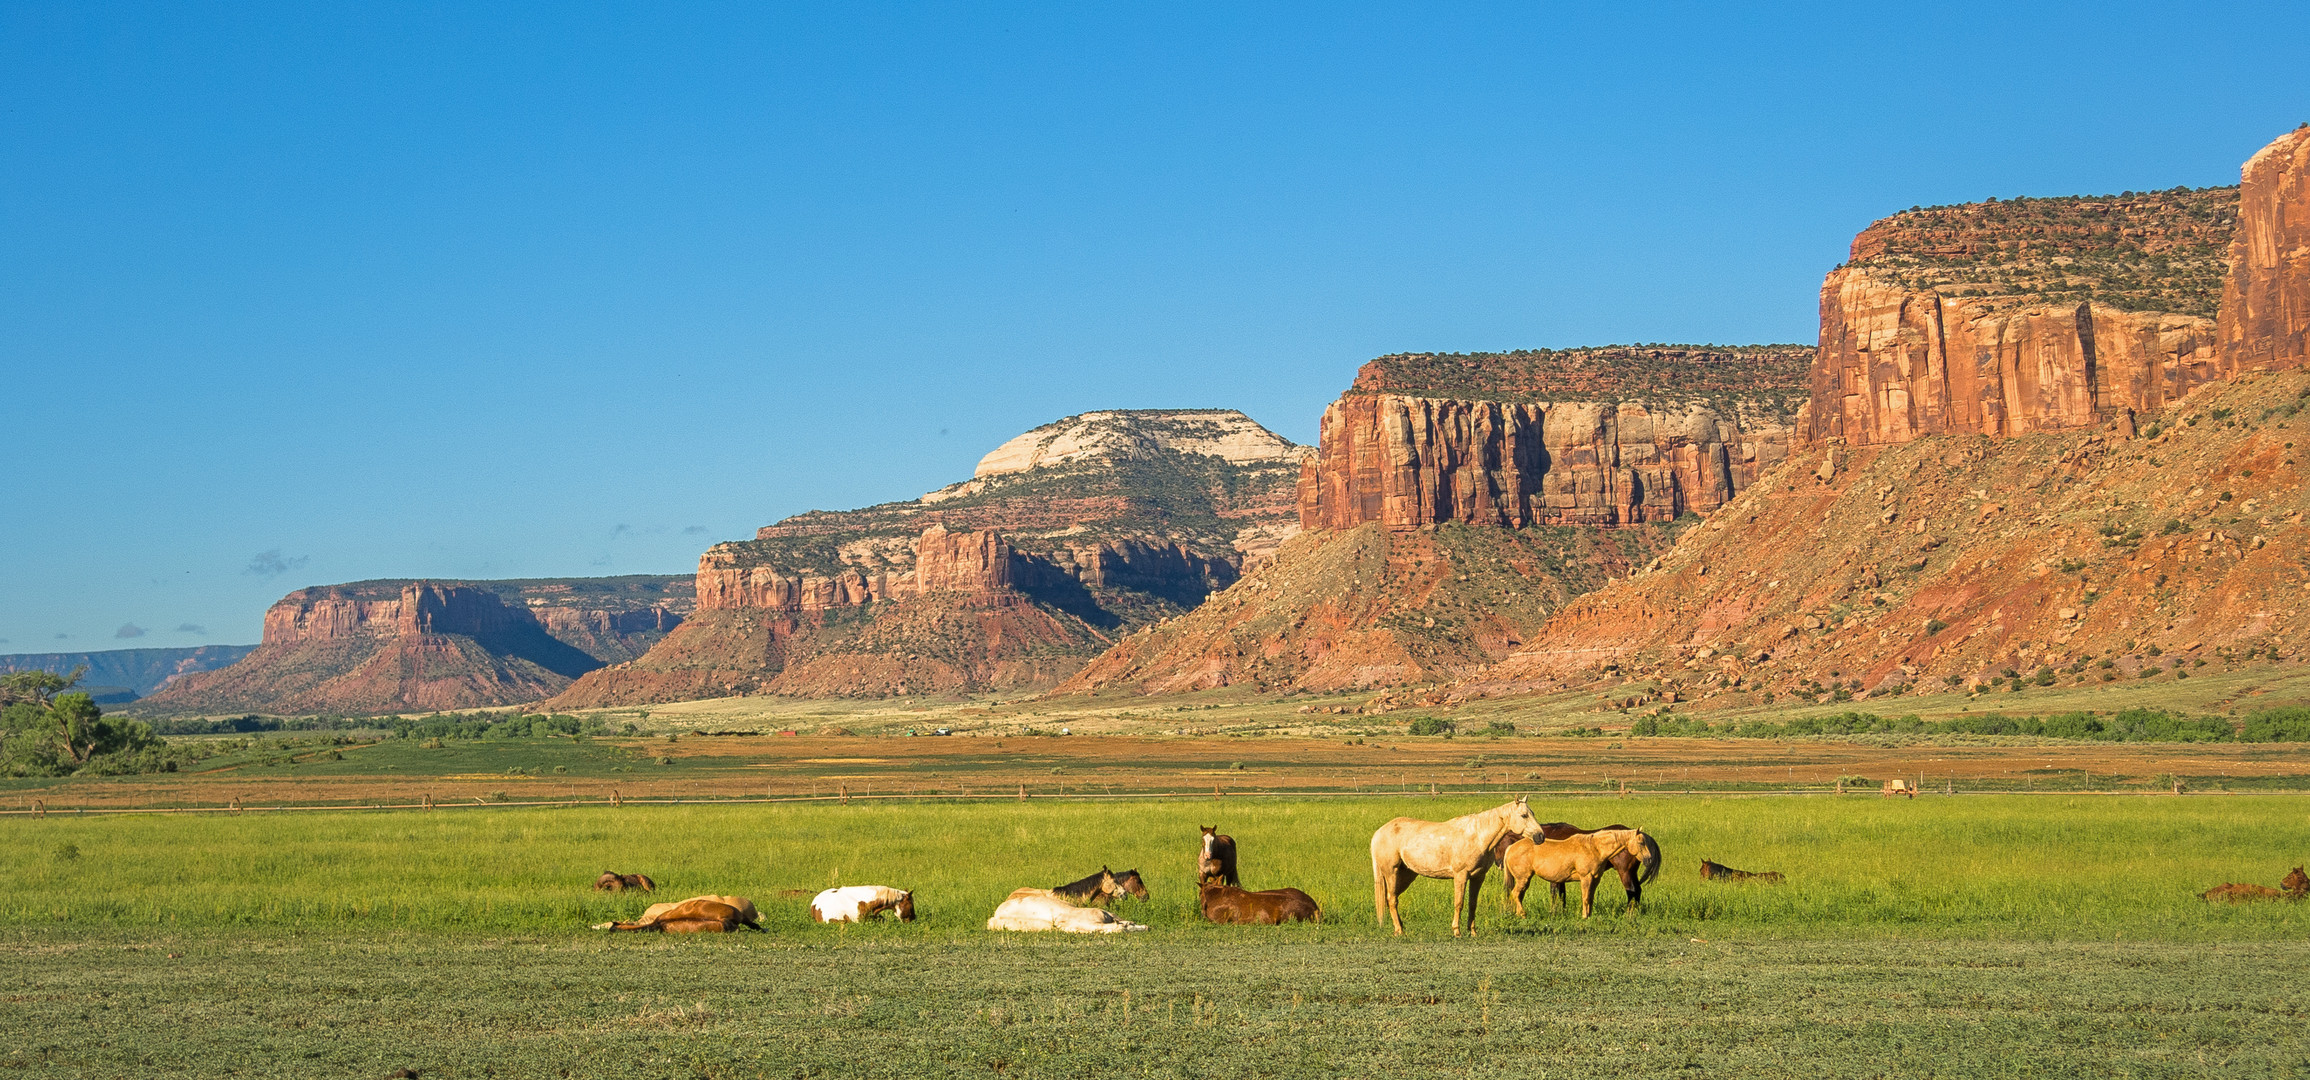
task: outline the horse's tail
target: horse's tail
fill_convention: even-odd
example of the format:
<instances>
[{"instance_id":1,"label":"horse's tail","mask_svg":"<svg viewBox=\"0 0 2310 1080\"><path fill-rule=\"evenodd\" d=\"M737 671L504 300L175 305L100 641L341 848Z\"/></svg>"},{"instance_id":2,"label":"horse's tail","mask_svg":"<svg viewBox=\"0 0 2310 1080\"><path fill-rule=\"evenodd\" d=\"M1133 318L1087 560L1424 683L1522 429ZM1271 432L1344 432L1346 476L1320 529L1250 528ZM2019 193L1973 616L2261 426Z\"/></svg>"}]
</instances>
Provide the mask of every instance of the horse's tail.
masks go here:
<instances>
[{"instance_id":1,"label":"horse's tail","mask_svg":"<svg viewBox=\"0 0 2310 1080\"><path fill-rule=\"evenodd\" d=\"M1650 855L1641 862L1641 872L1637 882L1641 885L1650 883L1657 873L1662 863L1663 856L1658 841L1648 833L1639 833L1644 836Z\"/></svg>"}]
</instances>

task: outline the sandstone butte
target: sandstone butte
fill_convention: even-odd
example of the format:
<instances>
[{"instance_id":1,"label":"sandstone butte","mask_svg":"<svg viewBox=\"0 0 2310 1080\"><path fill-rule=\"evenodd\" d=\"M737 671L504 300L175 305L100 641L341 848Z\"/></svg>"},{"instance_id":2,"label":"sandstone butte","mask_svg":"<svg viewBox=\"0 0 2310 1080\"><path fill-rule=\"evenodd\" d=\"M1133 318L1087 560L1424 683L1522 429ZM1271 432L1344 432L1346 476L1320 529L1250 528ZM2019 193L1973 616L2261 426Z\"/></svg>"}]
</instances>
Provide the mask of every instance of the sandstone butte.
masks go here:
<instances>
[{"instance_id":1,"label":"sandstone butte","mask_svg":"<svg viewBox=\"0 0 2310 1080\"><path fill-rule=\"evenodd\" d=\"M971 478L909 501L846 511L805 513L759 530L754 540L719 544L702 555L696 580L697 614L640 659L587 674L550 703L560 708L634 704L748 693L806 696L873 696L1051 687L1134 628L1189 610L1266 558L1298 530L1293 487L1306 451L1230 409L1083 413L1022 434L983 456Z\"/></svg>"},{"instance_id":2,"label":"sandstone butte","mask_svg":"<svg viewBox=\"0 0 2310 1080\"><path fill-rule=\"evenodd\" d=\"M235 713L351 715L509 705L537 700L565 688L582 673L639 655L680 623L694 605L690 579L676 575L462 582L384 580L312 587L292 592L267 610L258 649L230 667L184 675L128 708L138 714Z\"/></svg>"},{"instance_id":3,"label":"sandstone butte","mask_svg":"<svg viewBox=\"0 0 2310 1080\"><path fill-rule=\"evenodd\" d=\"M1882 304L1854 302L1867 266L1840 268L1823 291L1823 342L1814 381L1817 409L1800 450L1634 577L1570 602L1510 658L1453 686L1404 693L1397 701L1435 701L1629 680L1634 701L1660 694L1753 705L1769 693L1871 695L1977 686L2016 673L2072 680L2183 674L2207 658L2301 658L2310 640L2310 537L2299 461L2310 439L2310 374L2303 370L2310 273L2303 222L2310 222L2310 128L2284 136L2248 161L2225 238L2226 277L2217 291L2201 275L2179 285L2139 276L2184 307L2206 290L2221 296L2214 316L2119 312L2124 319L2197 320L2150 352L2111 353L2100 307L2071 306L2079 322L2057 323L2033 293L2002 296L2004 316L1951 320L1980 306L1946 302L1951 280L1906 294L1895 307L1940 312L1942 337ZM1956 322L2004 336L1964 339L1976 362L1945 378L1936 364L1955 357ZM2017 341L2033 341L2034 375L2016 382L2004 366ZM2144 366L2110 368L2112 355L2130 356ZM2145 270L2174 264L2148 254Z\"/></svg>"}]
</instances>

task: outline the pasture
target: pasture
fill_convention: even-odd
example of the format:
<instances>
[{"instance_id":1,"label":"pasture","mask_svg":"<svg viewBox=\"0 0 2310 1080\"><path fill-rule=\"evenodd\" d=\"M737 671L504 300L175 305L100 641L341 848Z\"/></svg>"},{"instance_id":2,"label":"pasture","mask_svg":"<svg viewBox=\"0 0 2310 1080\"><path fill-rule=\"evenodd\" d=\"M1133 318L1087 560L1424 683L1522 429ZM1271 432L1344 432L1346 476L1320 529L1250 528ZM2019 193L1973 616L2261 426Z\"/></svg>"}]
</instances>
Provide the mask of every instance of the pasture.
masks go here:
<instances>
[{"instance_id":1,"label":"pasture","mask_svg":"<svg viewBox=\"0 0 2310 1080\"><path fill-rule=\"evenodd\" d=\"M1659 838L1667 858L1642 914L1620 915L1617 882L1601 885L1597 917L1503 917L1497 879L1484 890L1474 942L1445 936L1449 883L1424 880L1403 897L1409 936L1394 941L1374 923L1365 844L1373 827L1399 813L1436 819L1494 804L1494 797L540 808L183 817L54 817L0 820L0 954L11 974L0 1064L44 1074L426 1075L838 1076L1359 1075L1407 1069L1453 1076L2097 1073L2144 1076L2309 1070L2310 905L2206 906L2194 894L2228 880L2271 882L2310 854L2310 806L2294 796L1981 796L1898 800L1861 796L1533 800L1539 818L1640 825ZM1066 881L1104 865L1143 870L1154 894L1117 910L1155 929L1118 938L1064 939L987 933L983 920L1010 888ZM1321 926L1211 927L1193 922L1190 880L1202 823L1237 837L1246 887L1300 886L1325 907ZM650 898L588 889L603 869L651 874L663 900L723 890L756 898L770 934L690 939L591 933L584 924L635 914ZM879 882L918 890L921 921L910 925L814 926L794 890ZM1701 858L1789 875L1786 886L1701 882Z\"/></svg>"}]
</instances>

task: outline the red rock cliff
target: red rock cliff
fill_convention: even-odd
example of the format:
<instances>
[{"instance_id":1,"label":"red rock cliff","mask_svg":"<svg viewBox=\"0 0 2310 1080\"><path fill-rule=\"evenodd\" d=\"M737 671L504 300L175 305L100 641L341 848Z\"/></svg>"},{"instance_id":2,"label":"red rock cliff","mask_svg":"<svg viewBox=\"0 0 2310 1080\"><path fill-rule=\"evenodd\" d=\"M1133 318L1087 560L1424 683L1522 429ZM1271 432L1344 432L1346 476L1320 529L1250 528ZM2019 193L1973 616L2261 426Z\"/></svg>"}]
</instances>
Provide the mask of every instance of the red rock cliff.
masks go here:
<instances>
[{"instance_id":1,"label":"red rock cliff","mask_svg":"<svg viewBox=\"0 0 2310 1080\"><path fill-rule=\"evenodd\" d=\"M2310 125L2278 138L2243 165L2240 222L2230 250L2230 271L2223 295L2219 335L2224 362L2231 370L2270 369L2303 365L2310 338Z\"/></svg>"},{"instance_id":2,"label":"red rock cliff","mask_svg":"<svg viewBox=\"0 0 2310 1080\"><path fill-rule=\"evenodd\" d=\"M1636 380L1583 370L1579 386L1534 385L1520 375L1513 380L1515 395L1578 393L1592 400L1520 401L1372 391L1416 381L1386 369L1400 358L1384 358L1367 366L1355 389L1326 409L1318 455L1303 467L1298 493L1302 527L1342 530L1369 522L1400 529L1445 522L1498 526L1636 524L1716 509L1787 455L1788 423L1755 400L1774 380L1760 377L1735 396L1687 397L1666 386L1630 386ZM1441 389L1506 394L1509 373L1557 361L1560 354L1500 354L1466 361L1484 369L1472 375L1425 357L1418 373ZM1627 400L1635 388L1650 401Z\"/></svg>"}]
</instances>

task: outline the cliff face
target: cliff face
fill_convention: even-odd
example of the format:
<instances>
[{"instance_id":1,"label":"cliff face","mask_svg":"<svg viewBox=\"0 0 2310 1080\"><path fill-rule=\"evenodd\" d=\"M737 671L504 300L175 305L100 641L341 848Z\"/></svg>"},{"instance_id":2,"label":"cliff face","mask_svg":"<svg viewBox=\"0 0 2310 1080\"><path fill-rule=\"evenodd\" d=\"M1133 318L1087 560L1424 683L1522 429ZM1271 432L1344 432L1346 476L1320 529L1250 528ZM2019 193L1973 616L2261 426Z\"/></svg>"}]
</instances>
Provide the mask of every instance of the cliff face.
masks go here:
<instances>
[{"instance_id":1,"label":"cliff face","mask_svg":"<svg viewBox=\"0 0 2310 1080\"><path fill-rule=\"evenodd\" d=\"M718 544L702 556L697 581L698 615L639 660L590 674L554 701L567 708L630 704L755 692L844 697L1052 686L1129 629L1191 609L1297 531L1291 488L1305 452L1233 411L1092 412L1024 433L982 458L973 477L915 500L850 511L812 512L761 528L753 540Z\"/></svg>"},{"instance_id":2,"label":"cliff face","mask_svg":"<svg viewBox=\"0 0 2310 1080\"><path fill-rule=\"evenodd\" d=\"M1851 262L1829 274L1822 288L1820 346L1799 433L1808 443L1840 438L1850 446L1897 443L1932 434L2008 436L2090 427L2128 413L2152 412L2235 369L2218 351L2214 314L2238 217L2237 190L2225 188L2092 198L2030 199L1915 210L1877 222L1853 240Z\"/></svg>"},{"instance_id":3,"label":"cliff face","mask_svg":"<svg viewBox=\"0 0 2310 1080\"><path fill-rule=\"evenodd\" d=\"M547 579L480 583L376 581L301 589L283 598L265 612L263 644L231 667L182 676L135 706L135 711L162 713L235 712L357 715L418 709L439 710L518 704L553 694L587 671L638 655L676 626L692 605L685 577L633 577L601 579Z\"/></svg>"},{"instance_id":4,"label":"cliff face","mask_svg":"<svg viewBox=\"0 0 2310 1080\"><path fill-rule=\"evenodd\" d=\"M2230 272L2224 290L2218 335L2225 361L2233 370L2265 370L2302 365L2310 355L2310 125L2279 138L2252 157L2242 168L2241 219L2229 253Z\"/></svg>"}]
</instances>

